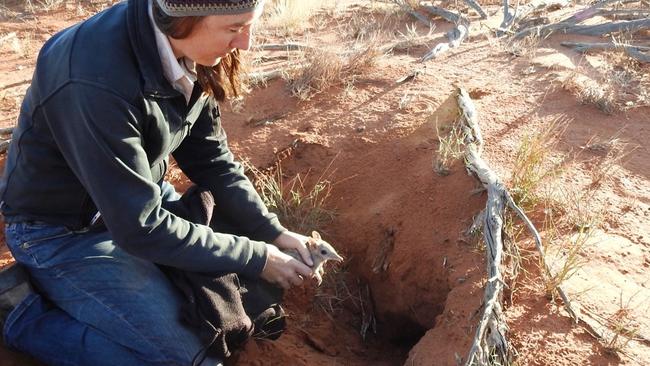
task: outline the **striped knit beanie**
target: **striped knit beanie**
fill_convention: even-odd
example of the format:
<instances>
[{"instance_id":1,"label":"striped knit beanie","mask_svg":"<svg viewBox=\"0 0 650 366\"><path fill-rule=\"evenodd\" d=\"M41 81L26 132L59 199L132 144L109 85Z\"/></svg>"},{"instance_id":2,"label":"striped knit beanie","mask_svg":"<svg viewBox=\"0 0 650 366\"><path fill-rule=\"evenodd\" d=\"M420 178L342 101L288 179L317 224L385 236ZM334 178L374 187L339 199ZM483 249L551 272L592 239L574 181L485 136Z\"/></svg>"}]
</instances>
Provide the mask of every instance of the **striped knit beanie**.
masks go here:
<instances>
[{"instance_id":1,"label":"striped knit beanie","mask_svg":"<svg viewBox=\"0 0 650 366\"><path fill-rule=\"evenodd\" d=\"M166 15L174 17L195 16L221 15L228 14L239 14L253 11L262 6L265 0L155 0L159 6Z\"/></svg>"}]
</instances>

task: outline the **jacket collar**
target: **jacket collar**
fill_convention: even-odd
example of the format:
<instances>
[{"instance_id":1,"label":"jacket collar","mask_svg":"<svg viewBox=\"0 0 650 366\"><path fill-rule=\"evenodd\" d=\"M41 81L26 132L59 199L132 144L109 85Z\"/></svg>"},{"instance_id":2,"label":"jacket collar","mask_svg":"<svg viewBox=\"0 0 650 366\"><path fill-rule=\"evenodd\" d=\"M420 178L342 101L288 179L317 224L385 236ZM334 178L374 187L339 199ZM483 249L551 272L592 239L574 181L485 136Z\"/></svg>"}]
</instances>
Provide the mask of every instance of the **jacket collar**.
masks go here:
<instances>
[{"instance_id":1,"label":"jacket collar","mask_svg":"<svg viewBox=\"0 0 650 366\"><path fill-rule=\"evenodd\" d=\"M128 0L127 20L129 36L131 43L144 83L144 95L160 97L175 97L180 95L165 78L161 62L157 47L154 31L149 19L148 12L149 1L137 0Z\"/></svg>"}]
</instances>

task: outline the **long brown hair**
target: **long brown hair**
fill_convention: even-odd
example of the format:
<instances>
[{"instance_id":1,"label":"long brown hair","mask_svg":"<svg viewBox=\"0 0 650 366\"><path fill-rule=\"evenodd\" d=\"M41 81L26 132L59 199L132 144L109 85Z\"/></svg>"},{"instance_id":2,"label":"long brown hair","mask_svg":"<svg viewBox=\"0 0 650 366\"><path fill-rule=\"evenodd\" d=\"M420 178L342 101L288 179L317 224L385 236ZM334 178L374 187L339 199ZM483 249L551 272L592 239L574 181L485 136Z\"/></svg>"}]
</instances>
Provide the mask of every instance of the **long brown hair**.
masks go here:
<instances>
[{"instance_id":1,"label":"long brown hair","mask_svg":"<svg viewBox=\"0 0 650 366\"><path fill-rule=\"evenodd\" d=\"M205 92L211 95L218 101L223 101L227 97L238 97L241 93L241 81L240 76L241 68L240 51L236 49L221 59L218 65L211 67L196 64L197 79L203 90ZM204 17L199 16L173 17L169 16L163 12L155 1L152 1L153 5L153 17L156 24L161 31L168 36L177 39L182 39L188 37L194 28Z\"/></svg>"}]
</instances>

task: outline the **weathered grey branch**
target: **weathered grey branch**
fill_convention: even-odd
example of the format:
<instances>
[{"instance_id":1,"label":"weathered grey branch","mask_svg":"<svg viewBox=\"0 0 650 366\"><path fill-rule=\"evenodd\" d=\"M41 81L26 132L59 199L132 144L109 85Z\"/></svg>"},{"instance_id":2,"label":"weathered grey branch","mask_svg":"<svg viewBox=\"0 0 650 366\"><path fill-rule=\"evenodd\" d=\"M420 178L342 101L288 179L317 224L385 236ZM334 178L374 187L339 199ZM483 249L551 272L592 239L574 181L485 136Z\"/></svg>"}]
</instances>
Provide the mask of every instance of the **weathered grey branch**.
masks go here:
<instances>
[{"instance_id":1,"label":"weathered grey branch","mask_svg":"<svg viewBox=\"0 0 650 366\"><path fill-rule=\"evenodd\" d=\"M594 43L572 42L561 42L561 45L567 47L571 48L580 53L587 53L593 50L621 50L625 52L630 56L642 62L650 63L650 47L628 45L610 42L611 43Z\"/></svg>"},{"instance_id":2,"label":"weathered grey branch","mask_svg":"<svg viewBox=\"0 0 650 366\"><path fill-rule=\"evenodd\" d=\"M506 338L506 333L508 329L503 316L501 301L504 284L500 268L503 254L503 243L502 239L503 217L505 206L504 196L505 188L495 173L480 156L483 144L474 104L466 91L460 87L458 98L458 104L461 111L461 123L465 137L465 142L467 148L465 158L468 169L475 174L488 191L488 198L483 217L483 230L486 247L487 268L488 276L483 303L483 312L466 362L467 366L476 365L486 365L495 358L501 364L509 363L510 355L510 346Z\"/></svg>"},{"instance_id":3,"label":"weathered grey branch","mask_svg":"<svg viewBox=\"0 0 650 366\"><path fill-rule=\"evenodd\" d=\"M422 8L434 15L440 16L441 17L449 22L454 23L460 23L463 18L461 15L452 12L442 8L435 6L424 5Z\"/></svg>"},{"instance_id":4,"label":"weathered grey branch","mask_svg":"<svg viewBox=\"0 0 650 366\"><path fill-rule=\"evenodd\" d=\"M248 75L250 79L252 84L263 84L275 79L281 78L283 75L283 69L278 69L276 70L263 71L257 72L253 72Z\"/></svg>"},{"instance_id":5,"label":"weathered grey branch","mask_svg":"<svg viewBox=\"0 0 650 366\"><path fill-rule=\"evenodd\" d=\"M504 15L503 20L497 33L498 36L505 34L519 19L523 19L535 10L553 7L563 7L570 4L570 0L534 0L522 6L517 6L513 14L509 11L508 0L503 0L503 9Z\"/></svg>"},{"instance_id":6,"label":"weathered grey branch","mask_svg":"<svg viewBox=\"0 0 650 366\"><path fill-rule=\"evenodd\" d=\"M497 36L501 36L510 29L515 20L518 9L513 13L510 12L509 5L509 0L503 0L503 19L497 31Z\"/></svg>"},{"instance_id":7,"label":"weathered grey branch","mask_svg":"<svg viewBox=\"0 0 650 366\"><path fill-rule=\"evenodd\" d=\"M506 206L513 210L524 223L533 236L542 261L544 271L547 277L552 278L552 272L546 261L544 249L539 233L531 221L523 211L515 202L496 174L481 157L481 153L483 144L476 111L474 104L466 91L459 88L458 103L461 114L460 120L467 149L465 157L468 170L473 173L486 188L488 193L486 208L479 216L483 221L483 231L486 248L486 252L488 271L488 279L485 290L483 313L477 329L475 337L466 362L465 366L494 364L495 358L498 364L509 364L511 352L506 336L508 329L503 317L501 303L504 283L500 269L503 252L502 230L503 226L503 216ZM580 318L572 306L571 302L562 287L558 285L556 289L563 301L567 311L576 322L580 322ZM582 321L581 323L591 329L588 323ZM476 220L472 227L476 229Z\"/></svg>"},{"instance_id":8,"label":"weathered grey branch","mask_svg":"<svg viewBox=\"0 0 650 366\"><path fill-rule=\"evenodd\" d=\"M563 29L561 29L562 32L567 33L596 36L599 35L603 35L616 32L624 32L633 33L643 29L650 28L650 19L637 19L639 20L623 21L594 25L577 25Z\"/></svg>"},{"instance_id":9,"label":"weathered grey branch","mask_svg":"<svg viewBox=\"0 0 650 366\"><path fill-rule=\"evenodd\" d=\"M458 24L455 28L447 33L447 35L449 42L440 43L422 57L421 62L425 62L432 59L436 58L445 52L452 48L458 47L467 36L469 31L468 24Z\"/></svg>"},{"instance_id":10,"label":"weathered grey branch","mask_svg":"<svg viewBox=\"0 0 650 366\"><path fill-rule=\"evenodd\" d=\"M576 34L596 36L619 32L626 32L633 33L643 29L650 28L650 19L638 19L636 20L623 21L592 25L570 25L558 23L540 27L534 27L534 30L527 30L520 32L515 35L515 38L520 38L534 33L544 38L554 32L559 32L567 34Z\"/></svg>"},{"instance_id":11,"label":"weathered grey branch","mask_svg":"<svg viewBox=\"0 0 650 366\"><path fill-rule=\"evenodd\" d=\"M480 15L481 19L485 19L487 18L487 14L486 13L480 5L474 0L464 0L465 4L466 3L472 8Z\"/></svg>"},{"instance_id":12,"label":"weathered grey branch","mask_svg":"<svg viewBox=\"0 0 650 366\"><path fill-rule=\"evenodd\" d=\"M626 51L628 55L642 62L649 63L650 63L650 55L646 50L645 54L641 49L637 48L627 48Z\"/></svg>"},{"instance_id":13,"label":"weathered grey branch","mask_svg":"<svg viewBox=\"0 0 650 366\"><path fill-rule=\"evenodd\" d=\"M459 14L457 14L439 7L427 5L422 7L424 9L432 14L443 17L447 21L455 23L456 27L451 31L446 34L450 42L439 43L421 58L420 62L425 62L435 58L452 48L459 46L462 41L467 37L470 23L468 19Z\"/></svg>"},{"instance_id":14,"label":"weathered grey branch","mask_svg":"<svg viewBox=\"0 0 650 366\"><path fill-rule=\"evenodd\" d=\"M514 37L516 39L522 38L532 34L535 34L542 37L546 37L555 31L563 29L574 25L599 14L602 10L601 7L620 0L603 0L587 8L581 10L569 17L557 23L527 28L519 31Z\"/></svg>"},{"instance_id":15,"label":"weathered grey branch","mask_svg":"<svg viewBox=\"0 0 650 366\"><path fill-rule=\"evenodd\" d=\"M313 47L298 43L289 42L284 44L264 44L256 45L252 48L255 50L268 51L298 51L308 49L312 49Z\"/></svg>"},{"instance_id":16,"label":"weathered grey branch","mask_svg":"<svg viewBox=\"0 0 650 366\"><path fill-rule=\"evenodd\" d=\"M650 17L650 9L613 9L609 10L602 10L600 15L607 17L612 17L618 20L632 20L641 18L646 17L644 18Z\"/></svg>"},{"instance_id":17,"label":"weathered grey branch","mask_svg":"<svg viewBox=\"0 0 650 366\"><path fill-rule=\"evenodd\" d=\"M544 249L541 238L538 231L530 220L520 207L516 204L508 192L507 191L505 197L509 207L514 210L519 217L525 224L531 233L533 237L541 259L547 279L553 277L550 266L547 263ZM556 285L556 290L564 302L565 308L572 318L577 322L579 318L572 306L570 300L560 285Z\"/></svg>"},{"instance_id":18,"label":"weathered grey branch","mask_svg":"<svg viewBox=\"0 0 650 366\"><path fill-rule=\"evenodd\" d=\"M9 89L27 84L31 83L32 78L27 78L29 79L24 79L16 82L0 86L0 90L4 90Z\"/></svg>"},{"instance_id":19,"label":"weathered grey branch","mask_svg":"<svg viewBox=\"0 0 650 366\"><path fill-rule=\"evenodd\" d=\"M416 11L411 5L406 2L402 0L393 0L394 3L403 9L403 10L411 15L428 27L432 27L434 25L433 24L430 19Z\"/></svg>"}]
</instances>

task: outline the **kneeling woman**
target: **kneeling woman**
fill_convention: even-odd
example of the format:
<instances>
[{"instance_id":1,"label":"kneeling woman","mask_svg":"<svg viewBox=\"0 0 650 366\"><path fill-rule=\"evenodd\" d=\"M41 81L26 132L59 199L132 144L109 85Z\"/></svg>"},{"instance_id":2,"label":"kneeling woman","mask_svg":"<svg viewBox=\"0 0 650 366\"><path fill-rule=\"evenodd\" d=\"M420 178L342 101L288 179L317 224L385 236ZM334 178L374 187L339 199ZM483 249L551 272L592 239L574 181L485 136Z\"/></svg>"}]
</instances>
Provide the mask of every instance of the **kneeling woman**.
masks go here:
<instances>
[{"instance_id":1,"label":"kneeling woman","mask_svg":"<svg viewBox=\"0 0 650 366\"><path fill-rule=\"evenodd\" d=\"M1 188L2 212L5 217L7 243L17 262L26 268L38 292L26 296L10 313L4 325L5 343L51 365L188 365L203 346L195 332L178 320L182 297L158 268L158 264L190 271L235 273L254 280L260 278L284 288L299 284L312 270L277 248L294 248L310 263L304 236L286 230L267 209L227 147L217 102L238 93L239 54L250 47L252 28L262 12L262 0L133 0L118 4L52 37L41 49L31 86L25 96L9 153ZM166 202L179 199L172 186L163 181L171 153L190 180L210 191L216 200L215 214L233 230L221 232L188 221L164 209Z\"/></svg>"}]
</instances>

